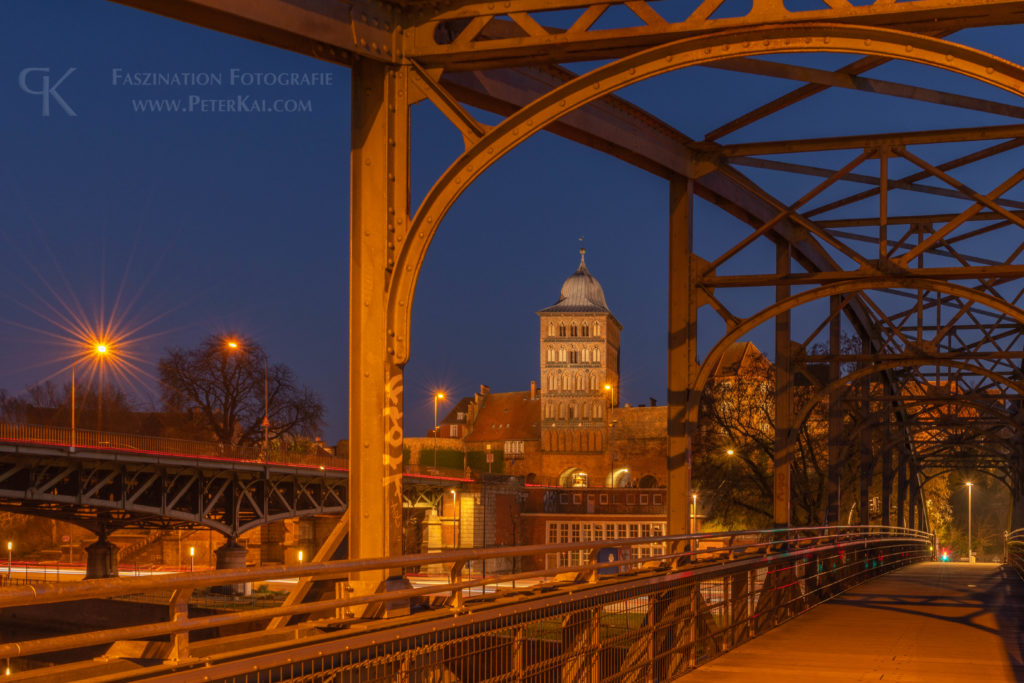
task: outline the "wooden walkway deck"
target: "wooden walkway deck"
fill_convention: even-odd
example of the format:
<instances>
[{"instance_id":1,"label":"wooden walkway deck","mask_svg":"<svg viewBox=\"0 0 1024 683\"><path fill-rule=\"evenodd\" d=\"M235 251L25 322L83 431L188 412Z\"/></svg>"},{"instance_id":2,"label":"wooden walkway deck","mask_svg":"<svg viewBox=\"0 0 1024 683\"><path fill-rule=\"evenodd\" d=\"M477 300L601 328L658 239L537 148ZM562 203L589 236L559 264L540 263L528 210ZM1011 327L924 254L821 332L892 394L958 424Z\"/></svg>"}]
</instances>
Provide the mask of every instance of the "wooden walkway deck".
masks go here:
<instances>
[{"instance_id":1,"label":"wooden walkway deck","mask_svg":"<svg viewBox=\"0 0 1024 683\"><path fill-rule=\"evenodd\" d=\"M940 683L950 681L1024 681L1024 583L1010 569L988 563L977 564L929 562L911 566L869 582L708 663L679 680L685 683L730 683L884 681Z\"/></svg>"}]
</instances>

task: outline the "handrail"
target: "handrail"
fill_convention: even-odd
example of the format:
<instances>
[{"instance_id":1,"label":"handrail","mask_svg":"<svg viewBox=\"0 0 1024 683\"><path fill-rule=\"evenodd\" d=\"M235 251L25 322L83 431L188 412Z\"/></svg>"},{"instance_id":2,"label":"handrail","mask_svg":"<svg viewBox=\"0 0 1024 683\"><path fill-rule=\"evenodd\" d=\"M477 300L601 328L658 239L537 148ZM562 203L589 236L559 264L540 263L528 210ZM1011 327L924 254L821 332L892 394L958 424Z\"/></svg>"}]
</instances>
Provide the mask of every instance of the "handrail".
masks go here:
<instances>
[{"instance_id":1,"label":"handrail","mask_svg":"<svg viewBox=\"0 0 1024 683\"><path fill-rule=\"evenodd\" d=\"M234 445L169 437L159 437L82 429L75 429L73 440L71 428L65 427L4 423L0 422L0 442L18 443L51 446L75 450L127 452L150 455L233 461L264 464L282 464L296 466L337 468L339 459L322 448L290 448L286 446L275 448L278 444L272 444L269 453L265 453L260 445Z\"/></svg>"},{"instance_id":2,"label":"handrail","mask_svg":"<svg viewBox=\"0 0 1024 683\"><path fill-rule=\"evenodd\" d=\"M392 591L385 594L348 591L341 596L315 602L258 609L249 612L190 618L182 617L142 625L0 645L0 657L17 657L108 643L170 635L187 643L189 632L204 628L256 622L270 618L329 612L341 615L330 622L337 624L352 620L352 607L395 600L441 596L443 605L459 610L467 598L463 592L481 587L486 596L476 600L498 599L518 581L530 580L558 587L583 583L596 585L617 577L603 574L611 569L629 573L648 571L659 575L681 577L736 566L766 567L766 562L806 557L829 548L840 554L873 548L920 546L922 557L933 537L926 532L892 527L849 526L740 531L559 544L461 550L387 558L336 561L302 565L222 570L117 579L103 579L71 584L13 587L0 591L0 608L107 598L158 591L168 592L171 604L197 589L220 585L303 577L343 580L356 573L383 569L389 576L435 564L450 569L447 582ZM498 558L537 558L563 552L575 552L585 559L580 565L552 567L491 576L461 575L465 563ZM656 544L664 550L661 554L634 557L629 551L638 546L650 548ZM615 561L598 562L599 550L609 548L618 549Z\"/></svg>"}]
</instances>

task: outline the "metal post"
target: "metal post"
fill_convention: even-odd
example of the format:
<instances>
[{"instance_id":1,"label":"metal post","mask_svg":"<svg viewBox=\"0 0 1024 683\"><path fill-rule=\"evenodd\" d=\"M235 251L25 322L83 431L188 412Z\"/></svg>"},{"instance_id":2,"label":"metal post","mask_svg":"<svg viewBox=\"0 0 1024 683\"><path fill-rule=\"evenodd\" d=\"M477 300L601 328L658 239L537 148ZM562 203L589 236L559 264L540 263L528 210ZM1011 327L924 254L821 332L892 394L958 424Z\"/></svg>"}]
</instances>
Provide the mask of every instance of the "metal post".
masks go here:
<instances>
[{"instance_id":1,"label":"metal post","mask_svg":"<svg viewBox=\"0 0 1024 683\"><path fill-rule=\"evenodd\" d=\"M692 463L692 448L696 425L696 407L691 399L698 370L696 358L697 350L697 261L692 253L693 199L693 180L674 175L670 180L669 215L669 283L668 398L668 453L667 474L668 534L684 534L689 526L690 483Z\"/></svg>"},{"instance_id":2,"label":"metal post","mask_svg":"<svg viewBox=\"0 0 1024 683\"><path fill-rule=\"evenodd\" d=\"M972 490L973 486L972 482L967 482L969 503L968 508L968 532L967 536L968 544L968 561L973 563L972 540Z\"/></svg>"},{"instance_id":3,"label":"metal post","mask_svg":"<svg viewBox=\"0 0 1024 683\"><path fill-rule=\"evenodd\" d=\"M391 66L369 60L357 60L352 66L350 271L349 304L349 410L350 478L349 501L351 512L349 551L351 560L401 555L402 508L401 481L403 421L403 370L396 360L395 342L405 343L407 330L389 327L388 308L408 306L411 301L390 301L395 251L408 238L409 190L409 103L407 66ZM384 570L373 570L352 577L354 583L373 584L372 590L385 578Z\"/></svg>"},{"instance_id":4,"label":"metal post","mask_svg":"<svg viewBox=\"0 0 1024 683\"><path fill-rule=\"evenodd\" d=\"M773 466L774 478L773 489L774 493L773 516L775 528L791 526L791 490L790 473L792 453L792 395L793 375L790 330L791 315L788 310L777 315L775 319L775 373L776 377L775 450ZM789 243L777 244L776 253L776 274L782 278L790 273L791 258ZM775 299L779 301L790 297L790 286L785 284L776 285Z\"/></svg>"},{"instance_id":5,"label":"metal post","mask_svg":"<svg viewBox=\"0 0 1024 683\"><path fill-rule=\"evenodd\" d=\"M70 451L74 453L76 446L76 367L77 361L71 365L71 440Z\"/></svg>"},{"instance_id":6,"label":"metal post","mask_svg":"<svg viewBox=\"0 0 1024 683\"><path fill-rule=\"evenodd\" d=\"M8 556L8 561L7 574L8 584L11 580L12 562L12 556L13 542L8 540L7 544Z\"/></svg>"},{"instance_id":7,"label":"metal post","mask_svg":"<svg viewBox=\"0 0 1024 683\"><path fill-rule=\"evenodd\" d=\"M265 413L263 421L264 435L264 460L269 462L269 372L269 362L267 354L264 351L265 371L264 393L265 403Z\"/></svg>"},{"instance_id":8,"label":"metal post","mask_svg":"<svg viewBox=\"0 0 1024 683\"><path fill-rule=\"evenodd\" d=\"M842 433L843 428L842 409L843 389L836 389L828 398L828 463L824 522L831 525L841 525L841 471L840 464L842 448ZM832 357L829 363L829 383L837 382L841 375L841 363L838 357L841 352L841 298L837 295L830 297L829 353Z\"/></svg>"},{"instance_id":9,"label":"metal post","mask_svg":"<svg viewBox=\"0 0 1024 683\"><path fill-rule=\"evenodd\" d=\"M874 414L871 407L871 387L870 376L865 376L861 382L861 402L863 409L863 422L860 436L859 493L858 497L859 515L859 523L864 526L870 525L870 485L872 480L874 460L873 461L871 424L874 419ZM871 356L871 343L867 336L862 336L861 350L865 357ZM870 361L864 361L863 366L870 366Z\"/></svg>"}]
</instances>

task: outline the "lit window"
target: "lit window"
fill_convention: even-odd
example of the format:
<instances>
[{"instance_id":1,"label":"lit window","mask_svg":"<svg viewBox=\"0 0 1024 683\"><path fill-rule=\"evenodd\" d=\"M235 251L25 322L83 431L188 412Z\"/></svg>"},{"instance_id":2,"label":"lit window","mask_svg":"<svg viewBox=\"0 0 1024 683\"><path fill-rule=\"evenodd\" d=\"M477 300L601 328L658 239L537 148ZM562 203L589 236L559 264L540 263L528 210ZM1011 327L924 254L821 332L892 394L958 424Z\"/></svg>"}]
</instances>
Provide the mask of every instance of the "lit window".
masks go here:
<instances>
[{"instance_id":1,"label":"lit window","mask_svg":"<svg viewBox=\"0 0 1024 683\"><path fill-rule=\"evenodd\" d=\"M596 362L600 362L601 357L600 350L600 349L595 347L593 350L593 361Z\"/></svg>"}]
</instances>

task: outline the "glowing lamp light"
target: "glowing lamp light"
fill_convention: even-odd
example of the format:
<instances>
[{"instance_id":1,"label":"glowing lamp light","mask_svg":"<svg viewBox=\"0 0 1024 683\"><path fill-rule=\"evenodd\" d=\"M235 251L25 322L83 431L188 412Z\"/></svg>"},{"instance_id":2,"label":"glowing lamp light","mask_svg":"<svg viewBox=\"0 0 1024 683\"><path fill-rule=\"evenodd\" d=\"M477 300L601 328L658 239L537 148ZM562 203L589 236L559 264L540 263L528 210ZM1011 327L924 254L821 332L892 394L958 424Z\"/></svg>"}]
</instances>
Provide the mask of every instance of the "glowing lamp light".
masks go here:
<instances>
[{"instance_id":1,"label":"glowing lamp light","mask_svg":"<svg viewBox=\"0 0 1024 683\"><path fill-rule=\"evenodd\" d=\"M98 354L104 354L108 352L108 345L101 343L96 345L95 349Z\"/></svg>"},{"instance_id":2,"label":"glowing lamp light","mask_svg":"<svg viewBox=\"0 0 1024 683\"><path fill-rule=\"evenodd\" d=\"M7 544L7 550L11 551L13 547L13 543L12 541L8 541Z\"/></svg>"},{"instance_id":3,"label":"glowing lamp light","mask_svg":"<svg viewBox=\"0 0 1024 683\"><path fill-rule=\"evenodd\" d=\"M729 448L726 452L727 455L731 456L735 454L735 453L734 449Z\"/></svg>"},{"instance_id":4,"label":"glowing lamp light","mask_svg":"<svg viewBox=\"0 0 1024 683\"><path fill-rule=\"evenodd\" d=\"M297 558L298 556L298 562L301 563L303 562L304 552L305 551L299 550L298 553Z\"/></svg>"},{"instance_id":5,"label":"glowing lamp light","mask_svg":"<svg viewBox=\"0 0 1024 683\"><path fill-rule=\"evenodd\" d=\"M194 546L189 548L189 555L192 557L196 556L195 555L195 548Z\"/></svg>"}]
</instances>

